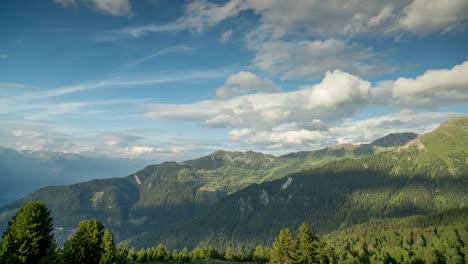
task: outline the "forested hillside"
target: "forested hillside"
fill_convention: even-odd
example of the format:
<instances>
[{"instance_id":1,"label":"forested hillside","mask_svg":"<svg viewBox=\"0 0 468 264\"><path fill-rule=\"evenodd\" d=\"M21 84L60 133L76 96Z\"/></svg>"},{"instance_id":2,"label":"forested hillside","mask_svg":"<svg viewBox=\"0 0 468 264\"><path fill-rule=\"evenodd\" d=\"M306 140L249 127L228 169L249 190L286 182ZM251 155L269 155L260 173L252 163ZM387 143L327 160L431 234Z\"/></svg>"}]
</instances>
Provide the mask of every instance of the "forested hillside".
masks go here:
<instances>
[{"instance_id":1,"label":"forested hillside","mask_svg":"<svg viewBox=\"0 0 468 264\"><path fill-rule=\"evenodd\" d=\"M468 159L468 118L451 119L433 132L427 134L399 148L393 150L359 158L330 162L318 168L289 175L287 178L248 187L229 196L212 206L210 210L192 222L163 233L153 233L149 232L128 240L127 244L143 246L147 243L161 242L170 245L196 245L200 243L216 246L234 244L242 242L252 245L263 242L271 241L275 234L284 226L296 228L304 221L319 233L326 233L341 228L375 219L429 214L457 208L465 208L468 204L468 177L466 168ZM440 148L433 140L458 145L454 147Z\"/></svg>"},{"instance_id":2,"label":"forested hillside","mask_svg":"<svg viewBox=\"0 0 468 264\"><path fill-rule=\"evenodd\" d=\"M278 179L290 173L319 166L329 161L378 153L386 148L369 145L349 145L337 146L314 151L294 153L278 157L254 152L239 152L217 151L210 155L181 163L169 162L147 166L142 170L123 178L101 179L68 186L53 186L43 188L3 208L0 214L0 221L5 225L12 213L27 202L37 200L45 202L51 210L54 220L58 241L62 242L81 219L92 217L100 219L115 232L116 238L120 240L143 232L163 230L182 221L192 218L227 195L252 184Z\"/></svg>"},{"instance_id":3,"label":"forested hillside","mask_svg":"<svg viewBox=\"0 0 468 264\"><path fill-rule=\"evenodd\" d=\"M2 209L0 219L5 224L20 207L29 201L37 200L45 202L50 209L53 217L57 241L61 244L72 232L81 219L98 218L114 232L117 241L125 240L126 245L149 246L162 242L170 246L195 246L200 243L216 246L224 246L241 242L250 245L269 242L285 226L295 228L304 222L321 234L374 219L430 214L456 208L464 208L468 203L467 193L468 179L467 174L468 118L450 119L433 132L414 138L413 134L393 134L369 144L336 146L316 151L293 153L279 157L253 152L235 152L219 151L201 158L180 163L170 162L149 166L127 177L98 180L67 186L54 186L41 189Z\"/></svg>"}]
</instances>

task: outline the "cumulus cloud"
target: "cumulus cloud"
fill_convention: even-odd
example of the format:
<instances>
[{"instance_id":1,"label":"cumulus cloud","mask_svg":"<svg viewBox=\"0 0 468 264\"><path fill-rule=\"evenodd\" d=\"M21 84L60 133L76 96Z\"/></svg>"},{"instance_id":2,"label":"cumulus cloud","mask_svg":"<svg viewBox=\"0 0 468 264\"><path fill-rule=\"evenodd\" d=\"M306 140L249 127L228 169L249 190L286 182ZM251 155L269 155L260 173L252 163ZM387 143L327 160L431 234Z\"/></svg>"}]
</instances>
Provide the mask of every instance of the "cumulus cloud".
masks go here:
<instances>
[{"instance_id":1,"label":"cumulus cloud","mask_svg":"<svg viewBox=\"0 0 468 264\"><path fill-rule=\"evenodd\" d=\"M290 41L265 41L253 45L253 49L257 51L253 63L261 69L274 74L282 74L285 79L300 78L312 78L322 74L327 71L339 68L359 75L366 75L372 73L377 73L391 70L391 66L379 61L376 56L371 50L356 44L349 44L342 40L334 39L327 39L329 40L303 41L296 42Z\"/></svg>"},{"instance_id":2,"label":"cumulus cloud","mask_svg":"<svg viewBox=\"0 0 468 264\"><path fill-rule=\"evenodd\" d=\"M332 124L328 130L309 130L300 128L293 125L284 126L280 126L271 130L234 129L230 133L230 137L234 140L252 145L265 152L282 154L293 151L317 149L340 144L356 144L369 143L390 133L405 132L411 132L422 134L434 129L443 122L452 117L461 115L460 113L446 112L439 112L419 113L412 111L405 110L396 113L360 120L346 119L337 123Z\"/></svg>"},{"instance_id":3,"label":"cumulus cloud","mask_svg":"<svg viewBox=\"0 0 468 264\"><path fill-rule=\"evenodd\" d=\"M240 95L220 100L209 100L186 104L164 104L148 105L145 116L154 119L166 119L196 122L202 126L230 128L229 136L235 141L281 149L305 146L312 148L335 144L368 142L391 132L412 131L422 133L457 113L418 113L405 109L416 109L420 107L448 106L468 101L468 61L451 69L431 70L413 79L402 78L380 82L374 87L367 81L355 75L338 70L327 72L319 84L303 87L297 91ZM356 114L361 110L375 105L396 107L401 112L376 118L370 118L360 121L355 121ZM238 78L242 74L234 75Z\"/></svg>"},{"instance_id":4,"label":"cumulus cloud","mask_svg":"<svg viewBox=\"0 0 468 264\"><path fill-rule=\"evenodd\" d=\"M239 95L246 94L256 91L263 92L278 92L279 88L273 84L272 80L263 79L250 72L245 71L241 71L241 72L231 75L226 81L224 85L216 90L216 95L221 99L225 99L234 97Z\"/></svg>"},{"instance_id":5,"label":"cumulus cloud","mask_svg":"<svg viewBox=\"0 0 468 264\"><path fill-rule=\"evenodd\" d=\"M131 14L131 6L129 0L93 0L89 1L81 0L53 0L57 3L65 7L74 7L78 5L78 4L82 4L86 5L90 2L96 10L101 11L101 12L115 16L123 16Z\"/></svg>"},{"instance_id":6,"label":"cumulus cloud","mask_svg":"<svg viewBox=\"0 0 468 264\"><path fill-rule=\"evenodd\" d=\"M436 107L458 103L468 102L468 60L464 63L457 65L450 69L430 70L426 71L425 73L414 78L399 78L394 81L384 81L379 83L373 91L373 96L377 102L379 102L401 107Z\"/></svg>"},{"instance_id":7,"label":"cumulus cloud","mask_svg":"<svg viewBox=\"0 0 468 264\"><path fill-rule=\"evenodd\" d=\"M352 115L367 104L370 94L370 83L350 74L338 70L326 73L321 83L292 92L283 92L268 94L253 94L240 96L225 100L211 100L198 102L190 104L162 104L150 105L146 114L147 118L185 120L194 121L206 126L219 127L272 128L282 123L293 122L303 123L315 119L326 121L335 120Z\"/></svg>"}]
</instances>

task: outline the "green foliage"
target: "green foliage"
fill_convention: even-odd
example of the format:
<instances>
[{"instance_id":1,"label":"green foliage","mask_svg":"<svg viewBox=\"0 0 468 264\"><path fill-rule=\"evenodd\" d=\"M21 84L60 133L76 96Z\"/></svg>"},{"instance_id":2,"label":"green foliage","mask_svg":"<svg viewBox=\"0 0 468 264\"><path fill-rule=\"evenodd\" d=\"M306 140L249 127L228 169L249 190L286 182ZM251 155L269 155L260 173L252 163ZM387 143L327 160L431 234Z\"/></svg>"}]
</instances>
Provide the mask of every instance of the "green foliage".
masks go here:
<instances>
[{"instance_id":1,"label":"green foliage","mask_svg":"<svg viewBox=\"0 0 468 264\"><path fill-rule=\"evenodd\" d=\"M262 263L266 263L269 261L270 257L269 249L268 248L263 246L264 245L258 245L255 249L253 255L253 260L254 262L262 264Z\"/></svg>"},{"instance_id":2,"label":"green foliage","mask_svg":"<svg viewBox=\"0 0 468 264\"><path fill-rule=\"evenodd\" d=\"M235 257L235 253L233 249L231 248L233 247L228 246L225 251L224 258L225 259L231 261L233 261Z\"/></svg>"},{"instance_id":3,"label":"green foliage","mask_svg":"<svg viewBox=\"0 0 468 264\"><path fill-rule=\"evenodd\" d=\"M367 223L353 226L331 233L324 238L329 244L333 245L339 263L350 263L354 260L362 263L466 263L468 248L468 209L444 212L440 214L374 221Z\"/></svg>"},{"instance_id":4,"label":"green foliage","mask_svg":"<svg viewBox=\"0 0 468 264\"><path fill-rule=\"evenodd\" d=\"M167 261L171 259L171 253L165 246L160 244L155 248L153 249L153 253L151 257L151 260L160 261Z\"/></svg>"},{"instance_id":5,"label":"green foliage","mask_svg":"<svg viewBox=\"0 0 468 264\"><path fill-rule=\"evenodd\" d=\"M148 261L148 255L145 249L143 248L141 249L140 249L136 255L136 261L140 262L144 262Z\"/></svg>"},{"instance_id":6,"label":"green foliage","mask_svg":"<svg viewBox=\"0 0 468 264\"><path fill-rule=\"evenodd\" d=\"M275 264L290 264L295 263L296 259L296 250L295 245L291 231L287 228L283 228L275 239L270 252L270 263Z\"/></svg>"},{"instance_id":7,"label":"green foliage","mask_svg":"<svg viewBox=\"0 0 468 264\"><path fill-rule=\"evenodd\" d=\"M30 202L21 208L11 222L9 223L7 231L3 234L0 249L0 260L5 263L29 263L34 264L40 262L42 258L52 258L55 253L55 244L52 233L52 219L49 212L44 204L40 202Z\"/></svg>"},{"instance_id":8,"label":"green foliage","mask_svg":"<svg viewBox=\"0 0 468 264\"><path fill-rule=\"evenodd\" d=\"M99 264L112 264L116 262L117 260L117 253L116 255L117 250L115 245L114 242L112 233L107 229L105 229L102 238L101 249L102 251L100 260Z\"/></svg>"},{"instance_id":9,"label":"green foliage","mask_svg":"<svg viewBox=\"0 0 468 264\"><path fill-rule=\"evenodd\" d=\"M172 254L172 256L174 260L179 262L186 263L190 262L190 254L187 248L184 248L182 251L174 250Z\"/></svg>"},{"instance_id":10,"label":"green foliage","mask_svg":"<svg viewBox=\"0 0 468 264\"><path fill-rule=\"evenodd\" d=\"M297 245L297 263L310 264L317 263L318 256L318 241L317 237L313 236L311 231L309 227L304 223L300 226L299 231Z\"/></svg>"},{"instance_id":11,"label":"green foliage","mask_svg":"<svg viewBox=\"0 0 468 264\"><path fill-rule=\"evenodd\" d=\"M132 261L136 261L137 257L137 253L135 249L135 248L132 247L132 248L128 251L127 260Z\"/></svg>"},{"instance_id":12,"label":"green foliage","mask_svg":"<svg viewBox=\"0 0 468 264\"><path fill-rule=\"evenodd\" d=\"M102 247L103 243L102 239L104 227L100 221L96 219L84 220L79 223L78 229L69 240L66 240L63 251L63 259L66 264L99 264L100 262L103 251Z\"/></svg>"}]
</instances>

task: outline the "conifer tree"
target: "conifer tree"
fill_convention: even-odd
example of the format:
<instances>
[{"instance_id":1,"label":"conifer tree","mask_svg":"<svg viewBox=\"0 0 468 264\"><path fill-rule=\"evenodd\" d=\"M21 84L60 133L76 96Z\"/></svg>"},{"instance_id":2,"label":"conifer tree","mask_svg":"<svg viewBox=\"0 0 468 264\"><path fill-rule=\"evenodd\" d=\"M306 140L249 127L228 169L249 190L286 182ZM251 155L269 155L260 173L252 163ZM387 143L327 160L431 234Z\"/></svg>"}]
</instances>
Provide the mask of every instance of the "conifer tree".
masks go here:
<instances>
[{"instance_id":1,"label":"conifer tree","mask_svg":"<svg viewBox=\"0 0 468 264\"><path fill-rule=\"evenodd\" d=\"M255 249L253 255L253 261L257 263L264 263L268 262L269 258L269 255L268 248L265 247L261 245L258 245Z\"/></svg>"},{"instance_id":2,"label":"conifer tree","mask_svg":"<svg viewBox=\"0 0 468 264\"><path fill-rule=\"evenodd\" d=\"M229 260L230 261L234 260L235 255L234 253L234 249L233 251L232 247L228 246L226 249L224 257L225 260Z\"/></svg>"},{"instance_id":3,"label":"conifer tree","mask_svg":"<svg viewBox=\"0 0 468 264\"><path fill-rule=\"evenodd\" d=\"M270 252L270 264L291 264L295 262L296 258L296 250L295 245L291 231L287 228L281 230L279 235L275 239Z\"/></svg>"},{"instance_id":4,"label":"conifer tree","mask_svg":"<svg viewBox=\"0 0 468 264\"><path fill-rule=\"evenodd\" d=\"M132 247L128 252L127 256L127 260L134 261L136 260L136 257L137 253L135 249L135 248Z\"/></svg>"},{"instance_id":5,"label":"conifer tree","mask_svg":"<svg viewBox=\"0 0 468 264\"><path fill-rule=\"evenodd\" d=\"M137 254L136 261L141 262L146 262L147 260L147 253L145 249L143 248L141 248L138 252Z\"/></svg>"},{"instance_id":6,"label":"conifer tree","mask_svg":"<svg viewBox=\"0 0 468 264\"><path fill-rule=\"evenodd\" d=\"M245 260L244 251L242 246L239 246L237 249L237 251L235 255L235 260L242 262Z\"/></svg>"},{"instance_id":7,"label":"conifer tree","mask_svg":"<svg viewBox=\"0 0 468 264\"><path fill-rule=\"evenodd\" d=\"M116 248L114 243L113 236L109 229L105 229L103 234L101 246L102 252L100 262L100 264L112 264L116 262Z\"/></svg>"},{"instance_id":8,"label":"conifer tree","mask_svg":"<svg viewBox=\"0 0 468 264\"><path fill-rule=\"evenodd\" d=\"M2 237L2 241L0 245L0 260L4 263L12 263L19 264L23 263L34 264L38 263L49 254L55 254L55 244L52 232L53 228L50 213L43 202L30 202L21 208L11 222L9 222L7 230Z\"/></svg>"},{"instance_id":9,"label":"conifer tree","mask_svg":"<svg viewBox=\"0 0 468 264\"><path fill-rule=\"evenodd\" d=\"M63 253L63 258L65 263L70 264L99 264L101 258L102 252L102 241L103 231L104 227L100 221L96 219L90 220L84 220L80 222L78 226L78 230L74 233L70 239L66 241L64 246Z\"/></svg>"},{"instance_id":10,"label":"conifer tree","mask_svg":"<svg viewBox=\"0 0 468 264\"><path fill-rule=\"evenodd\" d=\"M171 256L170 252L165 246L160 244L155 248L154 253L153 260L160 261L167 261L169 260Z\"/></svg>"},{"instance_id":11,"label":"conifer tree","mask_svg":"<svg viewBox=\"0 0 468 264\"><path fill-rule=\"evenodd\" d=\"M312 233L309 227L304 223L300 226L299 231L297 245L297 263L305 264L309 264L316 263L318 254L317 250L317 246L318 239Z\"/></svg>"}]
</instances>

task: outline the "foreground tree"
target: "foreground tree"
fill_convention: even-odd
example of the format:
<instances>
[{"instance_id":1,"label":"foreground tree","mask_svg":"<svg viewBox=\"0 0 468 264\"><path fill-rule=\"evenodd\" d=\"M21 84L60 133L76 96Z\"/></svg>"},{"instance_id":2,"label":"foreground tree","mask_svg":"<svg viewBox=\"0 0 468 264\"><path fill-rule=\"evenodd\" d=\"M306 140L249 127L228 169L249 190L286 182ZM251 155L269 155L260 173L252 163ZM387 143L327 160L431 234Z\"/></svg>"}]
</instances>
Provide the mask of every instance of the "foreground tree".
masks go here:
<instances>
[{"instance_id":1,"label":"foreground tree","mask_svg":"<svg viewBox=\"0 0 468 264\"><path fill-rule=\"evenodd\" d=\"M318 246L318 238L313 235L309 227L304 223L300 226L299 231L297 245L297 263L308 264L317 263L319 253L317 252Z\"/></svg>"},{"instance_id":2,"label":"foreground tree","mask_svg":"<svg viewBox=\"0 0 468 264\"><path fill-rule=\"evenodd\" d=\"M255 250L253 254L253 261L257 263L267 263L269 259L269 255L268 248L267 248L262 245L258 245L255 249Z\"/></svg>"},{"instance_id":3,"label":"foreground tree","mask_svg":"<svg viewBox=\"0 0 468 264\"><path fill-rule=\"evenodd\" d=\"M7 230L3 235L0 247L0 263L22 263L35 264L40 262L42 258L55 254L55 244L52 232L53 228L50 213L43 202L30 202L21 208L11 222L9 222Z\"/></svg>"},{"instance_id":4,"label":"foreground tree","mask_svg":"<svg viewBox=\"0 0 468 264\"><path fill-rule=\"evenodd\" d=\"M103 250L102 249L102 243L103 231L104 227L100 221L96 219L90 220L84 220L79 223L78 229L69 240L66 241L64 246L63 253L63 259L65 263L70 264L99 264Z\"/></svg>"},{"instance_id":5,"label":"foreground tree","mask_svg":"<svg viewBox=\"0 0 468 264\"><path fill-rule=\"evenodd\" d=\"M291 231L287 228L281 230L279 235L275 239L270 252L270 263L275 264L290 264L295 263L296 256L296 252L295 243Z\"/></svg>"},{"instance_id":6,"label":"foreground tree","mask_svg":"<svg viewBox=\"0 0 468 264\"><path fill-rule=\"evenodd\" d=\"M113 264L115 263L117 259L116 252L117 250L115 246L112 233L107 229L105 229L103 234L101 247L102 251L101 259L100 260L100 264Z\"/></svg>"}]
</instances>

